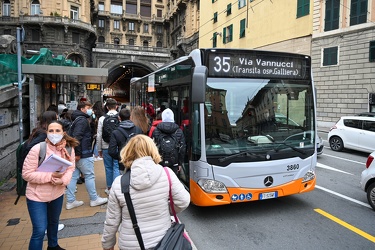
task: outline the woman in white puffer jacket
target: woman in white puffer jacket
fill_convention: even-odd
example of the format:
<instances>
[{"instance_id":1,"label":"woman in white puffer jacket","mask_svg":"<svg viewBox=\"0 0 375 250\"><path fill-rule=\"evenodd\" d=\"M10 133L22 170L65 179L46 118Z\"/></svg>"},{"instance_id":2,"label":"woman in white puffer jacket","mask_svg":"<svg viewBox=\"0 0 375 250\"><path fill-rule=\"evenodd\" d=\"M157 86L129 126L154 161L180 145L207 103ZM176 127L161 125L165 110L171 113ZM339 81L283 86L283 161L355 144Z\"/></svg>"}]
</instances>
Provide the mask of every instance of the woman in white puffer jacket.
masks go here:
<instances>
[{"instance_id":1,"label":"woman in white puffer jacket","mask_svg":"<svg viewBox=\"0 0 375 250\"><path fill-rule=\"evenodd\" d=\"M158 164L161 160L158 150L152 139L144 135L136 135L130 139L126 146L121 151L121 162L125 165L126 169L131 169L130 186L130 194L142 236L145 248L147 249L155 247L165 234L171 225L171 219L169 205L169 184L168 177L162 166ZM139 244L134 231L129 213L125 200L124 195L121 191L121 175L114 180L111 188L107 206L106 218L102 238L102 246L104 250L113 250L116 243L116 234L118 231L119 236L118 247L121 249L140 249ZM190 196L173 171L167 168L170 174L172 183L172 194L176 212L180 212L187 208L190 202Z\"/></svg>"}]
</instances>

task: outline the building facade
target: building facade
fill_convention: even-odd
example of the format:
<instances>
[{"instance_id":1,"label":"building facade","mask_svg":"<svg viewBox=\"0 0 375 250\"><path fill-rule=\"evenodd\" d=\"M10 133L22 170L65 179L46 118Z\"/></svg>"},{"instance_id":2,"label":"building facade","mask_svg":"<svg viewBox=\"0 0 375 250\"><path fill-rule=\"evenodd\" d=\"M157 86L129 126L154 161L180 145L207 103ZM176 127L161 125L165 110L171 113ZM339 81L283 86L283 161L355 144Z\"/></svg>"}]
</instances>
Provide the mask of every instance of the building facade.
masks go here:
<instances>
[{"instance_id":1,"label":"building facade","mask_svg":"<svg viewBox=\"0 0 375 250\"><path fill-rule=\"evenodd\" d=\"M340 116L357 114L361 112L371 111L375 113L375 27L374 23L375 19L375 0L328 0L324 1L314 0L314 12L312 46L312 62L314 69L314 79L318 93L317 98L318 107L317 109L318 125L329 127L335 124L338 120Z\"/></svg>"},{"instance_id":2,"label":"building facade","mask_svg":"<svg viewBox=\"0 0 375 250\"><path fill-rule=\"evenodd\" d=\"M311 49L312 22L313 16L312 14L313 8L309 1L286 0L280 1L240 0L235 2L228 0L213 0L209 1L202 1L200 9L204 10L204 14L200 18L199 47L208 48L214 47L223 48L236 48L259 49L292 52L310 55Z\"/></svg>"}]
</instances>

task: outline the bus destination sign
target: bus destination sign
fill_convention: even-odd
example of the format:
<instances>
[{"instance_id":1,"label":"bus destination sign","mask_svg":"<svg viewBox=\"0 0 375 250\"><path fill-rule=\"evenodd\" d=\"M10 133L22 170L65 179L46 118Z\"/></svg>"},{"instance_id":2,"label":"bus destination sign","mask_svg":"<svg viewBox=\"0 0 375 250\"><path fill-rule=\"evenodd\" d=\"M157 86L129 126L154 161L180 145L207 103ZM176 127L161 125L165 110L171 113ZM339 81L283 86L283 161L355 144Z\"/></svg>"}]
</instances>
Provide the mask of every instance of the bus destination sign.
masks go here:
<instances>
[{"instance_id":1,"label":"bus destination sign","mask_svg":"<svg viewBox=\"0 0 375 250\"><path fill-rule=\"evenodd\" d=\"M208 72L210 77L234 77L245 78L250 77L288 79L305 79L309 78L306 71L307 67L307 60L305 57L285 56L274 56L266 55L263 53L256 53L239 55L230 53L216 53L214 52L209 54L208 59Z\"/></svg>"}]
</instances>

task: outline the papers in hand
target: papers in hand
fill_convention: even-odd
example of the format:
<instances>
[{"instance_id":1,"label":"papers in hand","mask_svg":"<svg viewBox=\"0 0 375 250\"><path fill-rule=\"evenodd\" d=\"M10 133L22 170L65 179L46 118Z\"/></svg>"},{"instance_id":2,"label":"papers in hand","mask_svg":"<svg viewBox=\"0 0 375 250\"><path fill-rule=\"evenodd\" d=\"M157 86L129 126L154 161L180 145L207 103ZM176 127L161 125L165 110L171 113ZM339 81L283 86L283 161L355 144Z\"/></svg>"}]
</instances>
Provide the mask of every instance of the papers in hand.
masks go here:
<instances>
[{"instance_id":1,"label":"papers in hand","mask_svg":"<svg viewBox=\"0 0 375 250\"><path fill-rule=\"evenodd\" d=\"M56 172L54 171L64 172L68 167L73 165L72 162L69 161L58 156L54 154L53 154L48 157L48 158L44 160L37 170L39 172Z\"/></svg>"}]
</instances>

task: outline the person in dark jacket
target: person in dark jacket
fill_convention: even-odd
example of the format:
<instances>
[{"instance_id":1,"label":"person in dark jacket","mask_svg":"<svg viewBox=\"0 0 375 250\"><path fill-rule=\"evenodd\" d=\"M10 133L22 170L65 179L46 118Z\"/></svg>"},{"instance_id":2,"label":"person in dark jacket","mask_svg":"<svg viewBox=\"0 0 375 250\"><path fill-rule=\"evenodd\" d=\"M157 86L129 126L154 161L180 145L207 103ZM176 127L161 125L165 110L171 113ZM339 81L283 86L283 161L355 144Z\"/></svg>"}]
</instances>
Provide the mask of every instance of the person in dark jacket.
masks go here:
<instances>
[{"instance_id":1,"label":"person in dark jacket","mask_svg":"<svg viewBox=\"0 0 375 250\"><path fill-rule=\"evenodd\" d=\"M131 114L130 110L124 108L124 109L120 110L119 115L120 120L119 127L113 131L112 132L109 144L108 151L109 155L113 158L119 161L119 169L121 174L123 174L125 168L123 164L121 163L120 162L121 158L120 157L120 153L121 149L125 146L129 138L137 134L143 134L143 132L140 127L135 126L133 122L130 119Z\"/></svg>"},{"instance_id":2,"label":"person in dark jacket","mask_svg":"<svg viewBox=\"0 0 375 250\"><path fill-rule=\"evenodd\" d=\"M85 186L90 198L90 206L98 206L107 203L107 198L102 198L97 195L95 183L94 162L92 147L92 134L89 119L92 114L91 103L87 102L80 102L77 107L77 109L72 114L72 122L69 135L77 139L81 143L75 148L76 168L73 174L71 181L67 187L66 197L67 195L66 209L72 209L83 205L84 201L77 201L75 195L77 181L81 172L85 179Z\"/></svg>"},{"instance_id":3,"label":"person in dark jacket","mask_svg":"<svg viewBox=\"0 0 375 250\"><path fill-rule=\"evenodd\" d=\"M160 137L164 134L174 135L177 139L178 147L178 153L179 151L177 162L172 165L174 166L170 166L164 162L165 158L160 164L163 166L167 166L171 168L177 175L181 168L184 158L186 147L185 138L183 132L179 127L174 121L174 114L172 110L168 108L162 112L162 122L158 124L152 134L152 137L158 146L160 141ZM163 155L163 152L160 152L162 149L159 146L159 150L160 155Z\"/></svg>"}]
</instances>

